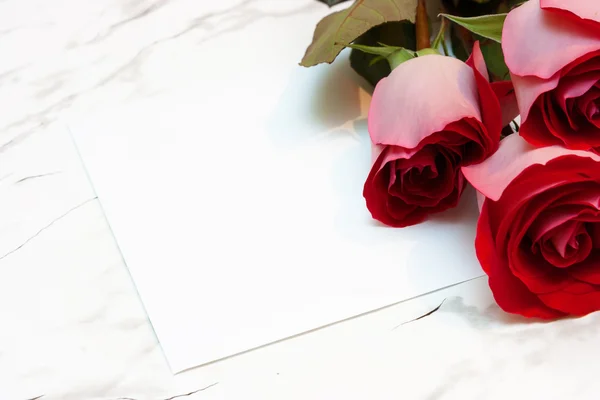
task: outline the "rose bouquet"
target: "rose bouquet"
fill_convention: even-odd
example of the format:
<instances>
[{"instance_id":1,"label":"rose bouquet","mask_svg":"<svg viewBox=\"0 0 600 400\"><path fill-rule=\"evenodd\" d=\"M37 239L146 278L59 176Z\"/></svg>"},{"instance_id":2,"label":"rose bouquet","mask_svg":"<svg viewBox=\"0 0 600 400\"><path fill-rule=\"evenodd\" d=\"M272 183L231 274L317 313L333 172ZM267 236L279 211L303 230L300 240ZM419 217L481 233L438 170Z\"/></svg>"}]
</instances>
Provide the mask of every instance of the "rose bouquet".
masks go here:
<instances>
[{"instance_id":1,"label":"rose bouquet","mask_svg":"<svg viewBox=\"0 0 600 400\"><path fill-rule=\"evenodd\" d=\"M456 206L468 183L476 189L480 208L475 245L477 255L498 305L507 312L547 319L600 311L600 144L600 2L593 0L443 0L426 4L424 0L356 0L352 5L323 19L317 26L313 40L300 65L307 66L332 62L345 47L351 47L350 61L353 69L375 87L367 120L374 158L363 192L368 210L380 223L399 228L421 223L429 216Z\"/></svg>"}]
</instances>

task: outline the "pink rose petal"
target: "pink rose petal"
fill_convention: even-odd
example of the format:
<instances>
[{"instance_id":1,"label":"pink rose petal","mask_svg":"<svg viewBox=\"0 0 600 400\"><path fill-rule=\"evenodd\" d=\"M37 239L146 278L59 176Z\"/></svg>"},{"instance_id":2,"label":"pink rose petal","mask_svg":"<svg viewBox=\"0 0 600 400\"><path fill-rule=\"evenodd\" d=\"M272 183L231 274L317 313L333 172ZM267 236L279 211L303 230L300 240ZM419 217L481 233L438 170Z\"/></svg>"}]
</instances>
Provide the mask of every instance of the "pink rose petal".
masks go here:
<instances>
[{"instance_id":1,"label":"pink rose petal","mask_svg":"<svg viewBox=\"0 0 600 400\"><path fill-rule=\"evenodd\" d=\"M529 0L524 4L511 11L506 19L503 30L502 45L506 62L513 75L527 76L531 75L546 79L550 78L569 63L586 54L600 49L600 35L598 30L591 29L587 24L582 24L579 18L570 18L566 14L540 9L540 0ZM570 0L569 3L591 3L583 0ZM587 9L592 6L582 7L576 6L572 9ZM565 1L554 1L558 3L568 3ZM527 107L520 103L521 107Z\"/></svg>"},{"instance_id":2,"label":"pink rose petal","mask_svg":"<svg viewBox=\"0 0 600 400\"><path fill-rule=\"evenodd\" d=\"M590 158L600 163L600 156L587 151L571 150L558 146L553 146L541 148L535 148L518 135L514 134L501 141L498 151L482 163L461 168L465 177L474 187L488 198L495 201L499 200L506 188L520 173L530 166L538 164L544 165L550 161L559 157L573 155Z\"/></svg>"},{"instance_id":3,"label":"pink rose petal","mask_svg":"<svg viewBox=\"0 0 600 400\"><path fill-rule=\"evenodd\" d=\"M372 100L368 118L369 132L372 140L375 144L400 146L409 149L417 147L422 140L434 133L441 131L450 123L471 117L481 121L476 81L472 69L459 60L443 56L429 55L410 60L395 68L388 77L383 79L377 84Z\"/></svg>"},{"instance_id":4,"label":"pink rose petal","mask_svg":"<svg viewBox=\"0 0 600 400\"><path fill-rule=\"evenodd\" d=\"M553 9L567 11L577 16L582 19L600 23L600 8L597 0L540 0L541 9Z\"/></svg>"},{"instance_id":5,"label":"pink rose petal","mask_svg":"<svg viewBox=\"0 0 600 400\"><path fill-rule=\"evenodd\" d=\"M560 78L558 74L550 79L542 79L535 76L527 76L523 77L518 75L511 74L511 78L513 83L521 115L522 121L525 122L529 116L531 108L540 95L554 89L558 86Z\"/></svg>"}]
</instances>

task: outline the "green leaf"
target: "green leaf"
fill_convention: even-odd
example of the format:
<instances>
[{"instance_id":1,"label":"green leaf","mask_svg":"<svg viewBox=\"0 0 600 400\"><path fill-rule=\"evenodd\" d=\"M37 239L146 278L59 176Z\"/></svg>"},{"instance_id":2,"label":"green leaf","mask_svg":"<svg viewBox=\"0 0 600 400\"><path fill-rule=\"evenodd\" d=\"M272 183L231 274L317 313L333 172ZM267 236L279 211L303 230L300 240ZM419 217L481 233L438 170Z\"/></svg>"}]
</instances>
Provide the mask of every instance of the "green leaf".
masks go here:
<instances>
[{"instance_id":1,"label":"green leaf","mask_svg":"<svg viewBox=\"0 0 600 400\"><path fill-rule=\"evenodd\" d=\"M435 49L439 49L440 45L445 42L446 21L446 19L442 19L441 22L438 33L432 43L431 47Z\"/></svg>"},{"instance_id":2,"label":"green leaf","mask_svg":"<svg viewBox=\"0 0 600 400\"><path fill-rule=\"evenodd\" d=\"M416 45L415 25L409 22L389 22L371 29L356 40L354 44L370 46L377 46L384 42L388 45L410 49L414 49ZM389 75L391 69L388 62L376 62L386 59L379 56L366 53L359 50L352 49L350 56L350 63L355 72L365 79L374 87L379 80Z\"/></svg>"},{"instance_id":3,"label":"green leaf","mask_svg":"<svg viewBox=\"0 0 600 400\"><path fill-rule=\"evenodd\" d=\"M492 81L498 81L511 79L510 78L509 70L505 62L501 44L489 40L485 42L482 42L481 47L482 53L489 71L491 75Z\"/></svg>"},{"instance_id":4,"label":"green leaf","mask_svg":"<svg viewBox=\"0 0 600 400\"><path fill-rule=\"evenodd\" d=\"M370 60L368 66L371 67L375 64L379 62L380 61L385 60L385 57L379 56L378 57L374 57L371 61Z\"/></svg>"},{"instance_id":5,"label":"green leaf","mask_svg":"<svg viewBox=\"0 0 600 400\"><path fill-rule=\"evenodd\" d=\"M390 46L382 44L381 46L370 46L354 44L351 44L347 47L377 56L374 60L386 59L392 70L402 63L415 57L417 53L398 46Z\"/></svg>"},{"instance_id":6,"label":"green leaf","mask_svg":"<svg viewBox=\"0 0 600 400\"><path fill-rule=\"evenodd\" d=\"M498 14L484 15L476 17L459 17L446 14L439 14L442 16L462 26L472 32L481 36L495 41L499 43L501 42L503 24L506 18L507 14Z\"/></svg>"},{"instance_id":7,"label":"green leaf","mask_svg":"<svg viewBox=\"0 0 600 400\"><path fill-rule=\"evenodd\" d=\"M420 57L428 55L440 55L439 51L435 49L431 48L426 48L418 51L416 53L417 56Z\"/></svg>"},{"instance_id":8,"label":"green leaf","mask_svg":"<svg viewBox=\"0 0 600 400\"><path fill-rule=\"evenodd\" d=\"M389 56L387 58L389 64L391 69L392 70L404 62L409 60L415 57L415 53L406 49L402 48L401 49L393 53Z\"/></svg>"},{"instance_id":9,"label":"green leaf","mask_svg":"<svg viewBox=\"0 0 600 400\"><path fill-rule=\"evenodd\" d=\"M372 28L387 22L407 20L414 23L416 12L417 0L356 0L354 4L347 9L331 14L320 21L316 28L312 42L299 65L307 67L313 66L324 62L329 63L333 62L341 50Z\"/></svg>"},{"instance_id":10,"label":"green leaf","mask_svg":"<svg viewBox=\"0 0 600 400\"><path fill-rule=\"evenodd\" d=\"M365 52L366 53L381 56L386 58L393 54L393 53L402 49L401 47L384 45L378 46L371 46L356 44L349 44L347 47Z\"/></svg>"}]
</instances>

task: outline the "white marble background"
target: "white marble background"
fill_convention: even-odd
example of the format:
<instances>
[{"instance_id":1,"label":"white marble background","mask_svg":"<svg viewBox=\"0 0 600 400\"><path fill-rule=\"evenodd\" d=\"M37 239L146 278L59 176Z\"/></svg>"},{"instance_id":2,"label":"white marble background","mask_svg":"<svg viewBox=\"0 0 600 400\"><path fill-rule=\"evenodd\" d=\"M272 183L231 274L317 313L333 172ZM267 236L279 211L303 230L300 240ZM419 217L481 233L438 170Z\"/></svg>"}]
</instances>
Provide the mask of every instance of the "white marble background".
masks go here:
<instances>
[{"instance_id":1,"label":"white marble background","mask_svg":"<svg viewBox=\"0 0 600 400\"><path fill-rule=\"evenodd\" d=\"M218 47L218 37L243 33L244 26L311 13L316 23L328 10L317 2L301 0L0 0L0 399L158 399L191 393L189 399L506 399L596 399L596 373L600 358L599 315L541 324L503 314L495 305L483 278L174 376L167 366L119 252L63 122L67 117L135 101L176 88L187 88L204 63L220 62L209 49ZM340 73L332 88L354 77L344 59L332 66ZM439 311L426 318L401 325L435 308L446 299Z\"/></svg>"}]
</instances>

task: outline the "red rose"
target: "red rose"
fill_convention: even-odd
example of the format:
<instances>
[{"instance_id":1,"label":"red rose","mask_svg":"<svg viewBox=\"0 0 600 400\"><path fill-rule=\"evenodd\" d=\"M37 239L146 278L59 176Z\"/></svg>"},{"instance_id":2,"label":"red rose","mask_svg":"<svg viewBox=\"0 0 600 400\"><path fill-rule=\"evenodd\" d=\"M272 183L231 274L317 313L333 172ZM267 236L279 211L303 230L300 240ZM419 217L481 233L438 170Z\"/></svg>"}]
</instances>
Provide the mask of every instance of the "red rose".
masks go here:
<instances>
[{"instance_id":1,"label":"red rose","mask_svg":"<svg viewBox=\"0 0 600 400\"><path fill-rule=\"evenodd\" d=\"M502 141L497 152L481 164L463 168L464 177L484 196L475 243L478 258L489 279L489 283L497 303L506 311L530 317L554 318L566 315L583 315L600 309L600 156L588 151L570 150L560 146L535 148L516 134Z\"/></svg>"},{"instance_id":2,"label":"red rose","mask_svg":"<svg viewBox=\"0 0 600 400\"><path fill-rule=\"evenodd\" d=\"M486 67L478 42L467 64L456 59L439 55L430 55L412 59L395 68L389 76L378 83L373 96L368 119L368 127L373 145L373 165L365 184L363 193L369 210L374 218L390 226L402 227L419 223L429 215L456 206L466 183L460 170L461 166L481 162L497 149L502 125L502 114L499 102L489 81ZM506 93L506 84L502 83L500 88Z\"/></svg>"},{"instance_id":3,"label":"red rose","mask_svg":"<svg viewBox=\"0 0 600 400\"><path fill-rule=\"evenodd\" d=\"M506 63L510 70L521 111L522 123L520 133L527 141L537 146L562 145L574 149L600 149L600 2L596 0L530 0L509 13L504 24L502 43Z\"/></svg>"}]
</instances>

